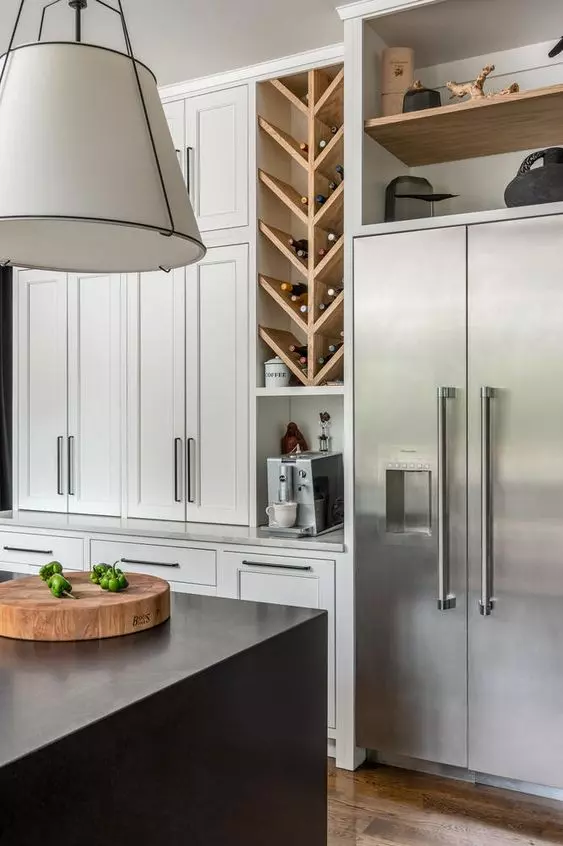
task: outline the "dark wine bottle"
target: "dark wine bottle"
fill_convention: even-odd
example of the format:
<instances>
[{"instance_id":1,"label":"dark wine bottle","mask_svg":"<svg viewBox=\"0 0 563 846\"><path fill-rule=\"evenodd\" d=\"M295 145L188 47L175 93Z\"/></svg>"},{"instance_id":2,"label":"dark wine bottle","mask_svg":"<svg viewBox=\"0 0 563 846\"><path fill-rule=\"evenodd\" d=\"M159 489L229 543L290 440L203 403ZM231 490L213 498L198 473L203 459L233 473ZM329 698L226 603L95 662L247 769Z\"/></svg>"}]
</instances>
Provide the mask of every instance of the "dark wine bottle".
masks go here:
<instances>
[{"instance_id":1,"label":"dark wine bottle","mask_svg":"<svg viewBox=\"0 0 563 846\"><path fill-rule=\"evenodd\" d=\"M330 305L330 303L322 302L319 305L319 310L322 311L326 310Z\"/></svg>"},{"instance_id":2,"label":"dark wine bottle","mask_svg":"<svg viewBox=\"0 0 563 846\"><path fill-rule=\"evenodd\" d=\"M291 344L289 347L289 351L296 354L300 356L306 356L308 351L307 345L299 345Z\"/></svg>"},{"instance_id":3,"label":"dark wine bottle","mask_svg":"<svg viewBox=\"0 0 563 846\"><path fill-rule=\"evenodd\" d=\"M321 259L322 258L328 253L328 249L326 248L320 248L318 251L318 255Z\"/></svg>"},{"instance_id":4,"label":"dark wine bottle","mask_svg":"<svg viewBox=\"0 0 563 846\"><path fill-rule=\"evenodd\" d=\"M335 172L339 175L341 180L345 179L344 178L344 170L343 166L339 164L335 168Z\"/></svg>"},{"instance_id":5,"label":"dark wine bottle","mask_svg":"<svg viewBox=\"0 0 563 846\"><path fill-rule=\"evenodd\" d=\"M303 249L299 249L295 252L299 258L306 259L308 258L308 251Z\"/></svg>"},{"instance_id":6,"label":"dark wine bottle","mask_svg":"<svg viewBox=\"0 0 563 846\"><path fill-rule=\"evenodd\" d=\"M338 131L338 127L336 126L331 126L330 128L331 134L335 135Z\"/></svg>"},{"instance_id":7,"label":"dark wine bottle","mask_svg":"<svg viewBox=\"0 0 563 846\"><path fill-rule=\"evenodd\" d=\"M309 306L305 304L302 304L299 309L301 313L305 314L308 313L309 309Z\"/></svg>"},{"instance_id":8,"label":"dark wine bottle","mask_svg":"<svg viewBox=\"0 0 563 846\"><path fill-rule=\"evenodd\" d=\"M329 297L336 298L343 290L343 288L333 287L332 287L327 290L327 294Z\"/></svg>"},{"instance_id":9,"label":"dark wine bottle","mask_svg":"<svg viewBox=\"0 0 563 846\"><path fill-rule=\"evenodd\" d=\"M325 139L321 139L319 142L319 149L322 150L328 145L328 141Z\"/></svg>"},{"instance_id":10,"label":"dark wine bottle","mask_svg":"<svg viewBox=\"0 0 563 846\"><path fill-rule=\"evenodd\" d=\"M322 194L318 194L315 199L316 199L317 204L322 205L327 201L327 197L326 196Z\"/></svg>"},{"instance_id":11,"label":"dark wine bottle","mask_svg":"<svg viewBox=\"0 0 563 846\"><path fill-rule=\"evenodd\" d=\"M303 284L292 283L288 282L282 282L280 286L281 290L285 292L285 293L299 295L307 293L307 286Z\"/></svg>"},{"instance_id":12,"label":"dark wine bottle","mask_svg":"<svg viewBox=\"0 0 563 846\"><path fill-rule=\"evenodd\" d=\"M333 354L329 353L327 355L319 357L318 360L318 364L322 366L324 366L333 356Z\"/></svg>"},{"instance_id":13,"label":"dark wine bottle","mask_svg":"<svg viewBox=\"0 0 563 846\"><path fill-rule=\"evenodd\" d=\"M335 181L331 181L328 186L329 190L329 191L334 192L338 186L336 182Z\"/></svg>"},{"instance_id":14,"label":"dark wine bottle","mask_svg":"<svg viewBox=\"0 0 563 846\"><path fill-rule=\"evenodd\" d=\"M301 151L308 153L308 148L309 150L308 144L305 142L301 142L299 146Z\"/></svg>"},{"instance_id":15,"label":"dark wine bottle","mask_svg":"<svg viewBox=\"0 0 563 846\"><path fill-rule=\"evenodd\" d=\"M327 240L330 242L335 242L338 240L338 236L336 232L329 231L327 234Z\"/></svg>"},{"instance_id":16,"label":"dark wine bottle","mask_svg":"<svg viewBox=\"0 0 563 846\"><path fill-rule=\"evenodd\" d=\"M333 344L329 345L328 350L329 353L334 354L339 350L342 345L342 343L337 343L339 344Z\"/></svg>"},{"instance_id":17,"label":"dark wine bottle","mask_svg":"<svg viewBox=\"0 0 563 846\"><path fill-rule=\"evenodd\" d=\"M308 239L296 239L291 236L288 240L288 244L293 248L296 253L298 250L302 250L308 252Z\"/></svg>"},{"instance_id":18,"label":"dark wine bottle","mask_svg":"<svg viewBox=\"0 0 563 846\"><path fill-rule=\"evenodd\" d=\"M307 365L308 360L306 355L303 355L299 357L299 363L302 365Z\"/></svg>"},{"instance_id":19,"label":"dark wine bottle","mask_svg":"<svg viewBox=\"0 0 563 846\"><path fill-rule=\"evenodd\" d=\"M301 294L297 294L293 293L291 296L291 301L295 303L305 303L308 301L307 294L305 293Z\"/></svg>"}]
</instances>

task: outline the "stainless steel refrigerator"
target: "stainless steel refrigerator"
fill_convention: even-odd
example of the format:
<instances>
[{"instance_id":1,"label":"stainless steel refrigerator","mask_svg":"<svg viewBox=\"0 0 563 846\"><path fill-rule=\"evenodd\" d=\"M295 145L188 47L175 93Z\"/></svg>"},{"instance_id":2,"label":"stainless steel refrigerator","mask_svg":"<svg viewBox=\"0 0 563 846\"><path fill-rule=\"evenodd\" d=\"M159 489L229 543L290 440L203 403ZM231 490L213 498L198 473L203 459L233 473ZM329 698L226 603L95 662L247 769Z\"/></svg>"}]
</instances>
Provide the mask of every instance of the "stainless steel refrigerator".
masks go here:
<instances>
[{"instance_id":1,"label":"stainless steel refrigerator","mask_svg":"<svg viewBox=\"0 0 563 846\"><path fill-rule=\"evenodd\" d=\"M535 784L563 787L563 216L546 217L376 236L355 240L354 301L355 323L355 455L357 666L357 743L384 755L423 759Z\"/></svg>"}]
</instances>

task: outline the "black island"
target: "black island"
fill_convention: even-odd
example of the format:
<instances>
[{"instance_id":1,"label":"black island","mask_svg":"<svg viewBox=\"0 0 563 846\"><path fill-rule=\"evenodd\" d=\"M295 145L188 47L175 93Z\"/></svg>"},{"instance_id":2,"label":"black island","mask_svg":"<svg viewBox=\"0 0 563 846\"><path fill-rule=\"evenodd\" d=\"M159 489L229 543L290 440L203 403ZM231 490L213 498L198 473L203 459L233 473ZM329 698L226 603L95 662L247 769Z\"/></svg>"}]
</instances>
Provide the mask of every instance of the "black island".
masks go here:
<instances>
[{"instance_id":1,"label":"black island","mask_svg":"<svg viewBox=\"0 0 563 846\"><path fill-rule=\"evenodd\" d=\"M0 846L131 846L141 844L161 846L325 846L326 842L327 624L326 612L175 593L170 621L152 630L120 638L74 643L33 643L0 638Z\"/></svg>"}]
</instances>

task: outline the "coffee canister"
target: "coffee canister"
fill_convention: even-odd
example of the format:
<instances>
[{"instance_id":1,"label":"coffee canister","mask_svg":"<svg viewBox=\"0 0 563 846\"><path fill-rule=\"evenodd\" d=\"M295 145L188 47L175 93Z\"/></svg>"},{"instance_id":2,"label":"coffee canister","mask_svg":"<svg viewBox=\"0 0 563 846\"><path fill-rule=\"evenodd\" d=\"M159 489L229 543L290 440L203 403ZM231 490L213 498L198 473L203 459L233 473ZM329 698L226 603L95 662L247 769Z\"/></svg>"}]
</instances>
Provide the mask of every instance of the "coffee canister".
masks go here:
<instances>
[{"instance_id":1,"label":"coffee canister","mask_svg":"<svg viewBox=\"0 0 563 846\"><path fill-rule=\"evenodd\" d=\"M275 357L265 362L264 366L265 374L265 388L270 389L281 388L289 386L291 376L291 372L289 369L279 357Z\"/></svg>"}]
</instances>

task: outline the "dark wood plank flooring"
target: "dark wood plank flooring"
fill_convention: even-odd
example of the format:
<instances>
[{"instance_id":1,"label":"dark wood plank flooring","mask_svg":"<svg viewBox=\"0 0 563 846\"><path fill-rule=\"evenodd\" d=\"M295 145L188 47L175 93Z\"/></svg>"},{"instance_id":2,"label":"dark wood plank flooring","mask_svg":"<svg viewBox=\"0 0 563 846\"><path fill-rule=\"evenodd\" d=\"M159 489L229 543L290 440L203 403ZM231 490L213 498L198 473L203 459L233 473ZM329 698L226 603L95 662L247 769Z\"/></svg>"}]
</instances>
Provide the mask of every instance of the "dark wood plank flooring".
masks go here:
<instances>
[{"instance_id":1,"label":"dark wood plank flooring","mask_svg":"<svg viewBox=\"0 0 563 846\"><path fill-rule=\"evenodd\" d=\"M563 803L502 790L385 767L365 766L355 773L338 770L332 764L329 768L329 831L328 846L455 846L550 846L563 843Z\"/></svg>"}]
</instances>

